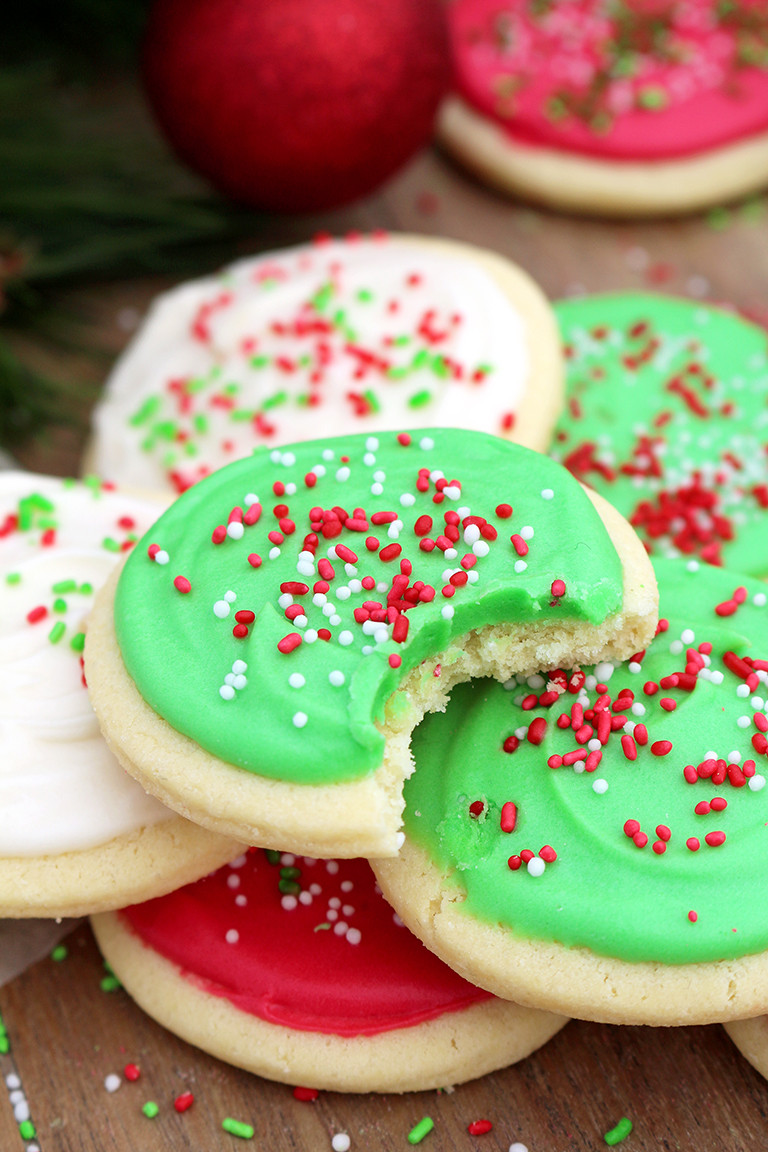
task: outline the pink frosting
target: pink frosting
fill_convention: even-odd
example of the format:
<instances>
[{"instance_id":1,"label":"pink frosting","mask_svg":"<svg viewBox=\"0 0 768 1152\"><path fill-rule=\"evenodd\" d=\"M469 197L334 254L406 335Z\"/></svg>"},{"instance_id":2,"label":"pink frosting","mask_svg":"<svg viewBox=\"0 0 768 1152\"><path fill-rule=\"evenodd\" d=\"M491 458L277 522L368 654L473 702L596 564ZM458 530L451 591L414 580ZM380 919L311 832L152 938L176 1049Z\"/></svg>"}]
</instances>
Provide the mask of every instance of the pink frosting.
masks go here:
<instances>
[{"instance_id":1,"label":"pink frosting","mask_svg":"<svg viewBox=\"0 0 768 1152\"><path fill-rule=\"evenodd\" d=\"M245 856L200 881L165 896L123 910L119 915L145 944L182 969L186 978L210 994L223 997L239 1009L266 1021L293 1029L344 1036L369 1035L419 1024L493 997L468 983L442 963L402 926L377 890L370 866L363 860L311 861L282 854L282 864L269 863L263 851L253 849ZM280 892L281 867L298 867L299 879L282 881L295 892Z\"/></svg>"},{"instance_id":2,"label":"pink frosting","mask_svg":"<svg viewBox=\"0 0 768 1152\"><path fill-rule=\"evenodd\" d=\"M513 140L615 160L661 160L704 152L768 130L768 7L763 0L735 0L729 14L717 0L626 0L622 5L604 0L453 0L449 7L458 88L468 103L503 126Z\"/></svg>"}]
</instances>

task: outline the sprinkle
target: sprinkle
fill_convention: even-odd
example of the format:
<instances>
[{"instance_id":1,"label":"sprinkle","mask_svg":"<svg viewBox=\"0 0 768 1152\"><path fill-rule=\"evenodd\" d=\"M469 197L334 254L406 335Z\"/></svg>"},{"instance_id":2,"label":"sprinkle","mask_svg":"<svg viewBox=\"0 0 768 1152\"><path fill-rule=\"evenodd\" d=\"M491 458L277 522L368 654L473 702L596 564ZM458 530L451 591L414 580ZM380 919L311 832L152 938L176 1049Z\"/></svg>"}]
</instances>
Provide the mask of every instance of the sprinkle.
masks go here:
<instances>
[{"instance_id":1,"label":"sprinkle","mask_svg":"<svg viewBox=\"0 0 768 1152\"><path fill-rule=\"evenodd\" d=\"M181 575L174 578L173 584L180 593L185 594L189 593L191 590L191 582L185 577Z\"/></svg>"},{"instance_id":2,"label":"sprinkle","mask_svg":"<svg viewBox=\"0 0 768 1152\"><path fill-rule=\"evenodd\" d=\"M529 874L533 877L540 877L544 872L546 868L546 861L539 857L533 857L527 861L526 867ZM521 852L521 859L523 854Z\"/></svg>"},{"instance_id":3,"label":"sprinkle","mask_svg":"<svg viewBox=\"0 0 768 1152\"><path fill-rule=\"evenodd\" d=\"M229 1117L226 1117L222 1122L221 1126L224 1131L234 1136L244 1139L251 1139L254 1135L254 1128L248 1124Z\"/></svg>"},{"instance_id":4,"label":"sprinkle","mask_svg":"<svg viewBox=\"0 0 768 1152\"><path fill-rule=\"evenodd\" d=\"M486 1119L479 1119L468 1124L467 1130L470 1135L482 1135L491 1131L493 1127L492 1122Z\"/></svg>"},{"instance_id":5,"label":"sprinkle","mask_svg":"<svg viewBox=\"0 0 768 1152\"><path fill-rule=\"evenodd\" d=\"M413 1145L420 1143L434 1128L434 1122L431 1117L426 1116L419 1121L409 1132L407 1135L408 1142Z\"/></svg>"},{"instance_id":6,"label":"sprinkle","mask_svg":"<svg viewBox=\"0 0 768 1152\"><path fill-rule=\"evenodd\" d=\"M148 1119L154 1119L159 1113L160 1109L156 1102L152 1101L147 1101L142 1107L142 1112Z\"/></svg>"},{"instance_id":7,"label":"sprinkle","mask_svg":"<svg viewBox=\"0 0 768 1152\"><path fill-rule=\"evenodd\" d=\"M137 1082L141 1074L138 1066L134 1063L129 1063L124 1068L124 1075L127 1080L131 1082Z\"/></svg>"},{"instance_id":8,"label":"sprinkle","mask_svg":"<svg viewBox=\"0 0 768 1152\"><path fill-rule=\"evenodd\" d=\"M628 1117L623 1117L614 1128L604 1134L604 1139L605 1143L612 1146L617 1144L624 1140L631 1132L633 1126L631 1121Z\"/></svg>"},{"instance_id":9,"label":"sprinkle","mask_svg":"<svg viewBox=\"0 0 768 1152\"><path fill-rule=\"evenodd\" d=\"M690 910L687 915L688 920L692 923L697 922L698 918L697 912L693 910Z\"/></svg>"},{"instance_id":10,"label":"sprinkle","mask_svg":"<svg viewBox=\"0 0 768 1152\"><path fill-rule=\"evenodd\" d=\"M292 718L293 725L297 728L301 728L305 727L308 721L308 717L307 714L301 711L297 711Z\"/></svg>"},{"instance_id":11,"label":"sprinkle","mask_svg":"<svg viewBox=\"0 0 768 1152\"><path fill-rule=\"evenodd\" d=\"M346 1133L336 1133L331 1140L331 1146L334 1152L349 1152L351 1145L351 1141L349 1135Z\"/></svg>"},{"instance_id":12,"label":"sprinkle","mask_svg":"<svg viewBox=\"0 0 768 1152\"><path fill-rule=\"evenodd\" d=\"M185 1112L194 1104L194 1096L192 1092L188 1091L179 1095L174 1101L174 1109L179 1113Z\"/></svg>"},{"instance_id":13,"label":"sprinkle","mask_svg":"<svg viewBox=\"0 0 768 1152\"><path fill-rule=\"evenodd\" d=\"M105 1076L104 1085L105 1090L110 1094L116 1092L120 1087L122 1082L120 1077L114 1073Z\"/></svg>"},{"instance_id":14,"label":"sprinkle","mask_svg":"<svg viewBox=\"0 0 768 1152\"><path fill-rule=\"evenodd\" d=\"M506 833L511 833L515 828L517 820L517 808L513 801L508 801L503 804L500 819L500 826L502 831Z\"/></svg>"},{"instance_id":15,"label":"sprinkle","mask_svg":"<svg viewBox=\"0 0 768 1152\"><path fill-rule=\"evenodd\" d=\"M310 1102L315 1101L319 1095L318 1089L296 1086L293 1090L293 1095L295 1099L304 1102Z\"/></svg>"}]
</instances>

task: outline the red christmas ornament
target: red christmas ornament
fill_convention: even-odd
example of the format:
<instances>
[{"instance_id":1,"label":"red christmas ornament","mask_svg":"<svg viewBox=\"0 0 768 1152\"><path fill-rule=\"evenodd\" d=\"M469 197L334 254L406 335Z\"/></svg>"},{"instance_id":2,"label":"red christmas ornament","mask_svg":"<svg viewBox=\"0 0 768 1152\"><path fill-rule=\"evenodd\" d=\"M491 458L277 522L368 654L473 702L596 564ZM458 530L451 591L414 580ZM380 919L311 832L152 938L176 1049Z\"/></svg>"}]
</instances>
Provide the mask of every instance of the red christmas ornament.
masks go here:
<instances>
[{"instance_id":1,"label":"red christmas ornament","mask_svg":"<svg viewBox=\"0 0 768 1152\"><path fill-rule=\"evenodd\" d=\"M367 194L403 165L431 136L436 109L450 79L449 53L442 0L157 0L150 14L143 56L146 91L162 128L180 157L228 196L257 207L287 212L333 208Z\"/></svg>"}]
</instances>

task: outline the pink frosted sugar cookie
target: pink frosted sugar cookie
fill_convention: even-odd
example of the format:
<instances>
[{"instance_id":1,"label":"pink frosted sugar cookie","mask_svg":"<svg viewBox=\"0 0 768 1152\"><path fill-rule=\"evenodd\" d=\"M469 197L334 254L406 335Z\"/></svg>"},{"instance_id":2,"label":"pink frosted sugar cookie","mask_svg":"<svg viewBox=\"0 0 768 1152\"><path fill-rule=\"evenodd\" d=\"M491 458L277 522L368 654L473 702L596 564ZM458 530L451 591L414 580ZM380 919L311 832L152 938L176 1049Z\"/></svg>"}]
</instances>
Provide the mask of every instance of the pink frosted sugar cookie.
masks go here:
<instances>
[{"instance_id":1,"label":"pink frosted sugar cookie","mask_svg":"<svg viewBox=\"0 0 768 1152\"><path fill-rule=\"evenodd\" d=\"M542 292L524 272L494 253L449 240L380 234L316 242L243 260L210 277L187 283L160 297L109 378L95 417L89 467L106 479L154 490L182 491L213 470L258 448L331 435L431 426L466 427L498 435L544 451L562 403L562 359L555 321Z\"/></svg>"},{"instance_id":2,"label":"pink frosted sugar cookie","mask_svg":"<svg viewBox=\"0 0 768 1152\"><path fill-rule=\"evenodd\" d=\"M493 997L457 976L405 929L378 892L369 866L362 860L318 860L253 849L219 871L168 896L94 918L93 927L105 956L137 1003L166 1027L209 1053L268 1078L309 1087L361 1092L422 1090L465 1081L521 1059L548 1040L566 1022L563 1017L524 1008Z\"/></svg>"},{"instance_id":3,"label":"pink frosted sugar cookie","mask_svg":"<svg viewBox=\"0 0 768 1152\"><path fill-rule=\"evenodd\" d=\"M446 147L477 174L499 188L569 210L608 215L655 215L692 210L756 190L768 181L768 10L762 0L691 0L612 3L608 0L456 0L449 6L457 91L444 107L440 131Z\"/></svg>"}]
</instances>

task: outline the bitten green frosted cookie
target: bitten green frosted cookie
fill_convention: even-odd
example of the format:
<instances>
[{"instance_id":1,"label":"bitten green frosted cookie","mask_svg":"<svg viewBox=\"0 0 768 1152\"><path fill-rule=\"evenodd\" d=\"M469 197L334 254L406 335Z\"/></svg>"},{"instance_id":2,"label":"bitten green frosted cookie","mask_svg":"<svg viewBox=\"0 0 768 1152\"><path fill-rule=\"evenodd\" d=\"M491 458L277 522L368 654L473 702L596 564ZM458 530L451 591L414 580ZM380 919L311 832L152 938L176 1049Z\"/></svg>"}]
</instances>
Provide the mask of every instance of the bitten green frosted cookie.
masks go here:
<instances>
[{"instance_id":1,"label":"bitten green frosted cookie","mask_svg":"<svg viewBox=\"0 0 768 1152\"><path fill-rule=\"evenodd\" d=\"M392 854L398 849L402 782L410 770L408 735L425 710L442 707L453 684L477 674L507 676L547 664L632 655L647 644L656 622L656 588L650 564L638 540L612 508L593 502L566 471L545 457L484 433L439 429L314 441L266 451L230 465L187 491L152 528L96 605L88 635L86 665L94 703L106 737L130 773L181 814L252 843L321 855Z\"/></svg>"},{"instance_id":2,"label":"bitten green frosted cookie","mask_svg":"<svg viewBox=\"0 0 768 1152\"><path fill-rule=\"evenodd\" d=\"M567 359L567 407L556 428L551 453L580 479L601 493L627 517L654 556L690 556L762 577L768 576L768 404L768 336L764 330L722 310L680 299L644 294L618 294L560 301L556 306Z\"/></svg>"},{"instance_id":3,"label":"bitten green frosted cookie","mask_svg":"<svg viewBox=\"0 0 768 1152\"><path fill-rule=\"evenodd\" d=\"M765 788L768 746L768 607L764 585L697 562L660 560L657 564L662 620L649 648L627 664L606 663L570 675L557 671L503 685L481 680L456 687L445 714L427 717L413 734L415 772L404 788L406 843L400 859L375 865L384 890L410 928L462 975L505 997L591 1019L654 1025L715 1022L757 1013L768 1001L768 854L768 792Z\"/></svg>"},{"instance_id":4,"label":"bitten green frosted cookie","mask_svg":"<svg viewBox=\"0 0 768 1152\"><path fill-rule=\"evenodd\" d=\"M104 489L99 482L82 484L19 472L0 472L0 833L0 916L75 916L154 896L198 877L237 853L237 843L204 830L168 811L125 773L102 739L87 693L81 665L87 618L95 593L123 555L163 509L162 503Z\"/></svg>"},{"instance_id":5,"label":"bitten green frosted cookie","mask_svg":"<svg viewBox=\"0 0 768 1152\"><path fill-rule=\"evenodd\" d=\"M564 1025L564 1018L503 1002L464 981L429 952L400 922L378 892L369 866L363 861L321 861L253 850L203 880L158 899L94 918L93 927L106 959L139 1005L173 1032L218 1057L266 1077L311 1088L361 1092L399 1092L441 1087L471 1079L526 1057Z\"/></svg>"},{"instance_id":6,"label":"bitten green frosted cookie","mask_svg":"<svg viewBox=\"0 0 768 1152\"><path fill-rule=\"evenodd\" d=\"M765 51L768 15L759 0L683 0L655 5L594 0L566 3L543 0L455 0L447 7L456 76L456 94L444 104L440 120L440 136L447 149L494 187L570 211L617 216L653 216L690 211L759 189L768 181L768 62Z\"/></svg>"},{"instance_id":7,"label":"bitten green frosted cookie","mask_svg":"<svg viewBox=\"0 0 768 1152\"><path fill-rule=\"evenodd\" d=\"M146 488L184 490L201 477L258 447L333 435L435 425L477 428L543 451L562 403L562 358L554 315L540 289L522 270L494 252L444 239L381 233L338 240L327 239L238 261L213 277L186 283L161 296L112 372L95 414L89 466L105 478Z\"/></svg>"}]
</instances>

